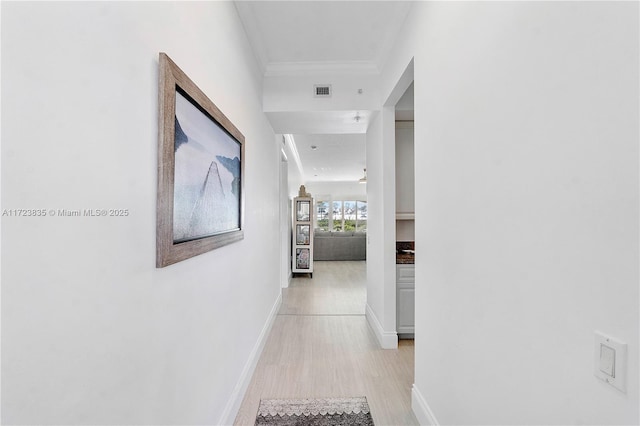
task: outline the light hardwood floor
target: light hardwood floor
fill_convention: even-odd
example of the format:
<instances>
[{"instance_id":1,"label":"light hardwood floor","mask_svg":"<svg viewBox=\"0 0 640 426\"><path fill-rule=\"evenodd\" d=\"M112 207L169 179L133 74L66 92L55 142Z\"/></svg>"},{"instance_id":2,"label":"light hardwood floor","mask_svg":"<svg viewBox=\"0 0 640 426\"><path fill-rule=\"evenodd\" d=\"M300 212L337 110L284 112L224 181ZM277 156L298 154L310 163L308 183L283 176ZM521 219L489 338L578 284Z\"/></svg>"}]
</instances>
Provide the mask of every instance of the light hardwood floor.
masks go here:
<instances>
[{"instance_id":1,"label":"light hardwood floor","mask_svg":"<svg viewBox=\"0 0 640 426\"><path fill-rule=\"evenodd\" d=\"M314 262L314 277L303 276L294 278L288 288L283 290L283 302L253 376L235 421L235 425L253 425L260 399L366 396L376 425L418 425L417 421L411 410L411 390L414 374L414 352L413 341L401 341L398 350L384 350L380 348L373 333L369 328L364 315L366 299L366 262L351 261L335 262Z\"/></svg>"}]
</instances>

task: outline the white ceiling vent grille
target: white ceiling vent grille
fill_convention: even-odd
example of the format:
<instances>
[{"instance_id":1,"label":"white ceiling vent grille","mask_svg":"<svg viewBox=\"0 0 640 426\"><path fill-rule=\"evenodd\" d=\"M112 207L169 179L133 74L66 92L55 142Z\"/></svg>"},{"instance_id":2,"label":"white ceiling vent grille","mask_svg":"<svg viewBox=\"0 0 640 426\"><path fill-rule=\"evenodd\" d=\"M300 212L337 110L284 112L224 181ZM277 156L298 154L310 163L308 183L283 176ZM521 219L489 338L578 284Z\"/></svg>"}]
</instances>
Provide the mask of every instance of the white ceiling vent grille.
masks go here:
<instances>
[{"instance_id":1,"label":"white ceiling vent grille","mask_svg":"<svg viewBox=\"0 0 640 426\"><path fill-rule=\"evenodd\" d=\"M314 96L317 97L331 97L332 92L332 88L331 85L325 84L317 84L315 85L314 86Z\"/></svg>"}]
</instances>

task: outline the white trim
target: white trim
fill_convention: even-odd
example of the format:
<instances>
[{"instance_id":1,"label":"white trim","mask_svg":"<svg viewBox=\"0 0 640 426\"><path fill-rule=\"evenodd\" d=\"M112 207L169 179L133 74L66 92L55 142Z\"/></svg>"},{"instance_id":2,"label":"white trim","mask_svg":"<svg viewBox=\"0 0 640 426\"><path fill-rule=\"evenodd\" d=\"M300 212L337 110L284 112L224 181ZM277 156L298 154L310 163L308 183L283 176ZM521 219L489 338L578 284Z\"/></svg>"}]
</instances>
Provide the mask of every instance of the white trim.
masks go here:
<instances>
[{"instance_id":1,"label":"white trim","mask_svg":"<svg viewBox=\"0 0 640 426\"><path fill-rule=\"evenodd\" d=\"M414 57L412 57L410 61L394 87L386 100L383 105L386 106L391 106L395 108L396 105L401 98L409 87L414 81Z\"/></svg>"},{"instance_id":2,"label":"white trim","mask_svg":"<svg viewBox=\"0 0 640 426\"><path fill-rule=\"evenodd\" d=\"M385 331L370 306L367 303L366 308L366 318L369 325L374 332L377 338L380 345L384 349L397 349L398 345L398 337L396 331L390 332Z\"/></svg>"},{"instance_id":3,"label":"white trim","mask_svg":"<svg viewBox=\"0 0 640 426\"><path fill-rule=\"evenodd\" d=\"M412 403L411 407L420 425L424 425L439 426L439 423L433 413L431 409L424 398L422 394L415 384L413 384L412 389Z\"/></svg>"},{"instance_id":4,"label":"white trim","mask_svg":"<svg viewBox=\"0 0 640 426\"><path fill-rule=\"evenodd\" d=\"M413 212L396 212L396 220L415 220L415 213Z\"/></svg>"},{"instance_id":5,"label":"white trim","mask_svg":"<svg viewBox=\"0 0 640 426\"><path fill-rule=\"evenodd\" d=\"M293 159L299 172L301 177L304 177L304 171L294 138L292 134L284 134L285 140L287 141L293 157Z\"/></svg>"},{"instance_id":6,"label":"white trim","mask_svg":"<svg viewBox=\"0 0 640 426\"><path fill-rule=\"evenodd\" d=\"M274 322L282 302L282 292L280 292L264 325L256 343L251 353L236 385L217 424L222 425L232 425L239 410L243 399L252 377L261 354Z\"/></svg>"}]
</instances>

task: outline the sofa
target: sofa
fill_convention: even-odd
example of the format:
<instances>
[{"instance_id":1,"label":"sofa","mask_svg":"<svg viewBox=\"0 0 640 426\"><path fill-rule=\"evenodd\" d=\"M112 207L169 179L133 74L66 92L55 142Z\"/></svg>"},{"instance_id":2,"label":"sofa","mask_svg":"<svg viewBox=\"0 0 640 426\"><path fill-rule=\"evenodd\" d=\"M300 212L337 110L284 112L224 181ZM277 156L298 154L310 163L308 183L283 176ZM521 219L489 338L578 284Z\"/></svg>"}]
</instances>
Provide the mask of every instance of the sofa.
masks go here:
<instances>
[{"instance_id":1,"label":"sofa","mask_svg":"<svg viewBox=\"0 0 640 426\"><path fill-rule=\"evenodd\" d=\"M313 257L314 261L331 260L366 260L366 232L333 232L316 230L314 233L314 246Z\"/></svg>"}]
</instances>

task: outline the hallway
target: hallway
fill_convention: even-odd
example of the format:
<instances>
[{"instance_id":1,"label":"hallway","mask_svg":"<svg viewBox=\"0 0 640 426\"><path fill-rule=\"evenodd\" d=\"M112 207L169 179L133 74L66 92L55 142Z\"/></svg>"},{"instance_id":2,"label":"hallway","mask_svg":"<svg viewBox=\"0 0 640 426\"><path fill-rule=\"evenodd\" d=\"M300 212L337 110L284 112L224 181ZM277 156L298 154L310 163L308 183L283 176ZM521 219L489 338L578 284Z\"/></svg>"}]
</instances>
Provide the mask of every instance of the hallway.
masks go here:
<instances>
[{"instance_id":1,"label":"hallway","mask_svg":"<svg viewBox=\"0 0 640 426\"><path fill-rule=\"evenodd\" d=\"M384 350L380 348L366 321L364 314L366 299L366 263L357 261L315 262L313 278L302 276L293 279L289 287L283 290L283 302L235 421L236 425L253 425L260 399L354 396L366 396L376 425L418 425L411 409L411 389L414 371L414 341L400 341L398 350Z\"/></svg>"}]
</instances>

